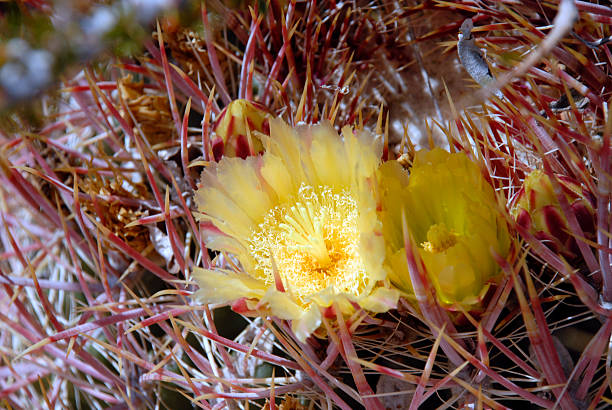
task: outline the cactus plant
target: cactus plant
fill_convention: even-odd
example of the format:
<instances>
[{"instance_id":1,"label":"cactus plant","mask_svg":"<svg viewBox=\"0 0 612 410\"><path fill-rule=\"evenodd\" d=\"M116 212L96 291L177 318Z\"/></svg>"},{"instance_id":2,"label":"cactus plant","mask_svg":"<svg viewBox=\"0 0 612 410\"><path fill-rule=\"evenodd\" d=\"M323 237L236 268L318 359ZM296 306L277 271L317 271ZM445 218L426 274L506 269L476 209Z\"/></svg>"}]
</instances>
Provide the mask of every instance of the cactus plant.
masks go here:
<instances>
[{"instance_id":1,"label":"cactus plant","mask_svg":"<svg viewBox=\"0 0 612 410\"><path fill-rule=\"evenodd\" d=\"M46 65L37 71L25 54L15 54L19 41L0 43L0 285L0 382L3 407L98 408L452 408L609 408L612 321L610 99L609 8L595 3L564 1L353 2L276 0L252 1L161 2L137 15L122 13L141 2L38 1L10 3L0 25L4 39L25 39L29 52L44 51ZM471 18L469 48L491 72L491 79L475 84L456 53L460 26ZM312 262L307 284L302 270L287 268L300 254ZM331 258L364 262L332 276ZM468 260L472 276L450 274L444 270ZM245 130L227 127L230 118Z\"/></svg>"}]
</instances>

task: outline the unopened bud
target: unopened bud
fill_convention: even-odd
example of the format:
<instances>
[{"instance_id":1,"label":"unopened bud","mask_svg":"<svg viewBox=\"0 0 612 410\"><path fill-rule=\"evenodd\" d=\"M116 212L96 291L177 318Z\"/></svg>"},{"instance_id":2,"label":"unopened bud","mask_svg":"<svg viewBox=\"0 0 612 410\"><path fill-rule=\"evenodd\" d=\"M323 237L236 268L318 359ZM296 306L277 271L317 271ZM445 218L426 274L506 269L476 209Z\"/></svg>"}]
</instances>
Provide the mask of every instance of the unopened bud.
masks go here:
<instances>
[{"instance_id":1,"label":"unopened bud","mask_svg":"<svg viewBox=\"0 0 612 410\"><path fill-rule=\"evenodd\" d=\"M213 152L215 160L219 161L222 156L246 158L249 155L263 152L263 145L254 131L269 134L269 128L268 119L272 116L263 105L242 99L231 101L220 114L214 125L214 130L216 137L213 141Z\"/></svg>"},{"instance_id":2,"label":"unopened bud","mask_svg":"<svg viewBox=\"0 0 612 410\"><path fill-rule=\"evenodd\" d=\"M576 240L569 227L566 217L561 209L559 202L555 194L549 177L543 172L539 170L534 170L524 180L523 186L513 201L512 213L518 224L526 229L538 239L542 241L552 250L570 258L576 256L577 250ZM595 231L594 208L593 195L578 182L566 176L555 175L570 206L570 210L574 213L584 234L588 238L592 237Z\"/></svg>"}]
</instances>

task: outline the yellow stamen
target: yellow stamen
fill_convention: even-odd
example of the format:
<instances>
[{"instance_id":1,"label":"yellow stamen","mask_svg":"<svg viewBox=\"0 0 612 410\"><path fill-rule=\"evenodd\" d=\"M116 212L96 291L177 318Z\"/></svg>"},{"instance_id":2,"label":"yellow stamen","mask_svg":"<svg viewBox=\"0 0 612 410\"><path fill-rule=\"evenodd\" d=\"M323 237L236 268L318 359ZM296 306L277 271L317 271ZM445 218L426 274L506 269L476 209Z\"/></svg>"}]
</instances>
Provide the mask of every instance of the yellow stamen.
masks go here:
<instances>
[{"instance_id":1,"label":"yellow stamen","mask_svg":"<svg viewBox=\"0 0 612 410\"><path fill-rule=\"evenodd\" d=\"M421 244L425 250L431 253L439 253L443 252L457 243L457 236L449 230L443 222L439 224L435 224L430 227L427 233L427 237L428 241Z\"/></svg>"},{"instance_id":2,"label":"yellow stamen","mask_svg":"<svg viewBox=\"0 0 612 410\"><path fill-rule=\"evenodd\" d=\"M256 270L260 278L271 284L274 280L271 259L275 261L285 286L305 305L307 297L330 286L340 292L358 293L364 287L365 268L359 253L359 236L357 203L348 192L335 193L328 187L320 187L316 189L311 186L302 185L297 196L288 203L279 205L269 211L264 220L252 234L249 240L250 251L256 262Z\"/></svg>"}]
</instances>

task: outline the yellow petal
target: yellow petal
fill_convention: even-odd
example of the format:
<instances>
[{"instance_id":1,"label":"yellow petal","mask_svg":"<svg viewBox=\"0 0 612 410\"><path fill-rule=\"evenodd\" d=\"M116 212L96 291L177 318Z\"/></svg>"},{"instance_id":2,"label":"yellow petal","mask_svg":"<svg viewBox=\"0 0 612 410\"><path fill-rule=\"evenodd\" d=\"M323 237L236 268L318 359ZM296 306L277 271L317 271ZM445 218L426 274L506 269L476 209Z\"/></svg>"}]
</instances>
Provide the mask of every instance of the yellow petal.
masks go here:
<instances>
[{"instance_id":1,"label":"yellow petal","mask_svg":"<svg viewBox=\"0 0 612 410\"><path fill-rule=\"evenodd\" d=\"M199 289L194 296L203 303L227 303L244 297L249 298L261 298L265 293L265 284L260 281L244 275L239 275L233 272L226 271L194 268L193 276L199 285Z\"/></svg>"},{"instance_id":2,"label":"yellow petal","mask_svg":"<svg viewBox=\"0 0 612 410\"><path fill-rule=\"evenodd\" d=\"M372 312L381 313L396 308L400 293L398 289L391 289L382 287L378 287L369 295L363 298L358 301L359 305L364 309Z\"/></svg>"},{"instance_id":3,"label":"yellow petal","mask_svg":"<svg viewBox=\"0 0 612 410\"><path fill-rule=\"evenodd\" d=\"M345 154L347 163L345 164L346 168L350 170L354 178L360 181L364 181L374 173L381 163L382 149L382 140L374 140L370 134L360 131L354 132L349 126L345 126L342 130Z\"/></svg>"},{"instance_id":4,"label":"yellow petal","mask_svg":"<svg viewBox=\"0 0 612 410\"><path fill-rule=\"evenodd\" d=\"M388 249L387 254L387 268L389 280L397 286L404 292L409 294L413 294L413 289L409 271L405 249L402 247L393 253L393 249Z\"/></svg>"},{"instance_id":5,"label":"yellow petal","mask_svg":"<svg viewBox=\"0 0 612 410\"><path fill-rule=\"evenodd\" d=\"M304 310L300 305L296 303L293 297L287 292L281 292L270 286L261 300L261 303L267 305L272 314L282 319L289 320L298 319L304 314Z\"/></svg>"},{"instance_id":6,"label":"yellow petal","mask_svg":"<svg viewBox=\"0 0 612 410\"><path fill-rule=\"evenodd\" d=\"M225 158L221 160L218 167L217 176L218 183L225 189L228 195L235 203L239 205L252 221L257 222L261 221L261 216L272 206L272 202L258 175L258 171L261 165L261 157L249 157L244 160L237 158Z\"/></svg>"},{"instance_id":7,"label":"yellow petal","mask_svg":"<svg viewBox=\"0 0 612 410\"><path fill-rule=\"evenodd\" d=\"M261 169L261 175L277 196L277 201L280 203L286 202L295 191L297 184L293 181L291 173L281 158L273 154L269 153L263 156L263 165Z\"/></svg>"},{"instance_id":8,"label":"yellow petal","mask_svg":"<svg viewBox=\"0 0 612 410\"><path fill-rule=\"evenodd\" d=\"M292 321L292 330L296 336L299 341L305 342L308 336L312 334L321 324L321 315L320 310L318 306L313 304L303 315L296 319Z\"/></svg>"},{"instance_id":9,"label":"yellow petal","mask_svg":"<svg viewBox=\"0 0 612 410\"><path fill-rule=\"evenodd\" d=\"M295 130L279 119L272 119L270 122L270 133L271 137L266 139L266 151L264 157L269 154L274 155L281 159L292 177L294 184L294 190L297 190L302 182L308 181L306 170L306 166L310 167L309 160L304 154L306 151L304 143L297 134Z\"/></svg>"}]
</instances>

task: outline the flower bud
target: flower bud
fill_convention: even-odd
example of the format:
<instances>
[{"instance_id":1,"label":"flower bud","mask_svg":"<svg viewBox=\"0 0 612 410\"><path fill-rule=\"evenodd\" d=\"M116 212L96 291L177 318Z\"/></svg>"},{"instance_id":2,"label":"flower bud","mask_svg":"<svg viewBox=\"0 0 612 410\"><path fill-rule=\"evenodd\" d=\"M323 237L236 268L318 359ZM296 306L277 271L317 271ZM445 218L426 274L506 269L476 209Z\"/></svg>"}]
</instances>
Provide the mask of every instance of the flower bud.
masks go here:
<instances>
[{"instance_id":1,"label":"flower bud","mask_svg":"<svg viewBox=\"0 0 612 410\"><path fill-rule=\"evenodd\" d=\"M538 239L542 241L552 250L570 258L575 257L578 250L575 238L569 227L566 217L561 209L559 202L555 194L549 177L543 172L539 170L533 170L525 179L522 187L512 202L512 214L518 224L526 229ZM559 183L572 211L576 217L586 237L590 238L594 236L595 229L594 210L594 200L592 194L579 183L569 177L557 175L555 177Z\"/></svg>"},{"instance_id":2,"label":"flower bud","mask_svg":"<svg viewBox=\"0 0 612 410\"><path fill-rule=\"evenodd\" d=\"M243 99L239 99L233 101L225 107L215 122L214 129L216 136L213 140L213 145L212 147L215 160L219 161L222 156L245 158L252 153L259 153L263 152L263 146L261 142L254 132L256 131L269 134L269 128L268 119L272 116L263 105Z\"/></svg>"}]
</instances>

